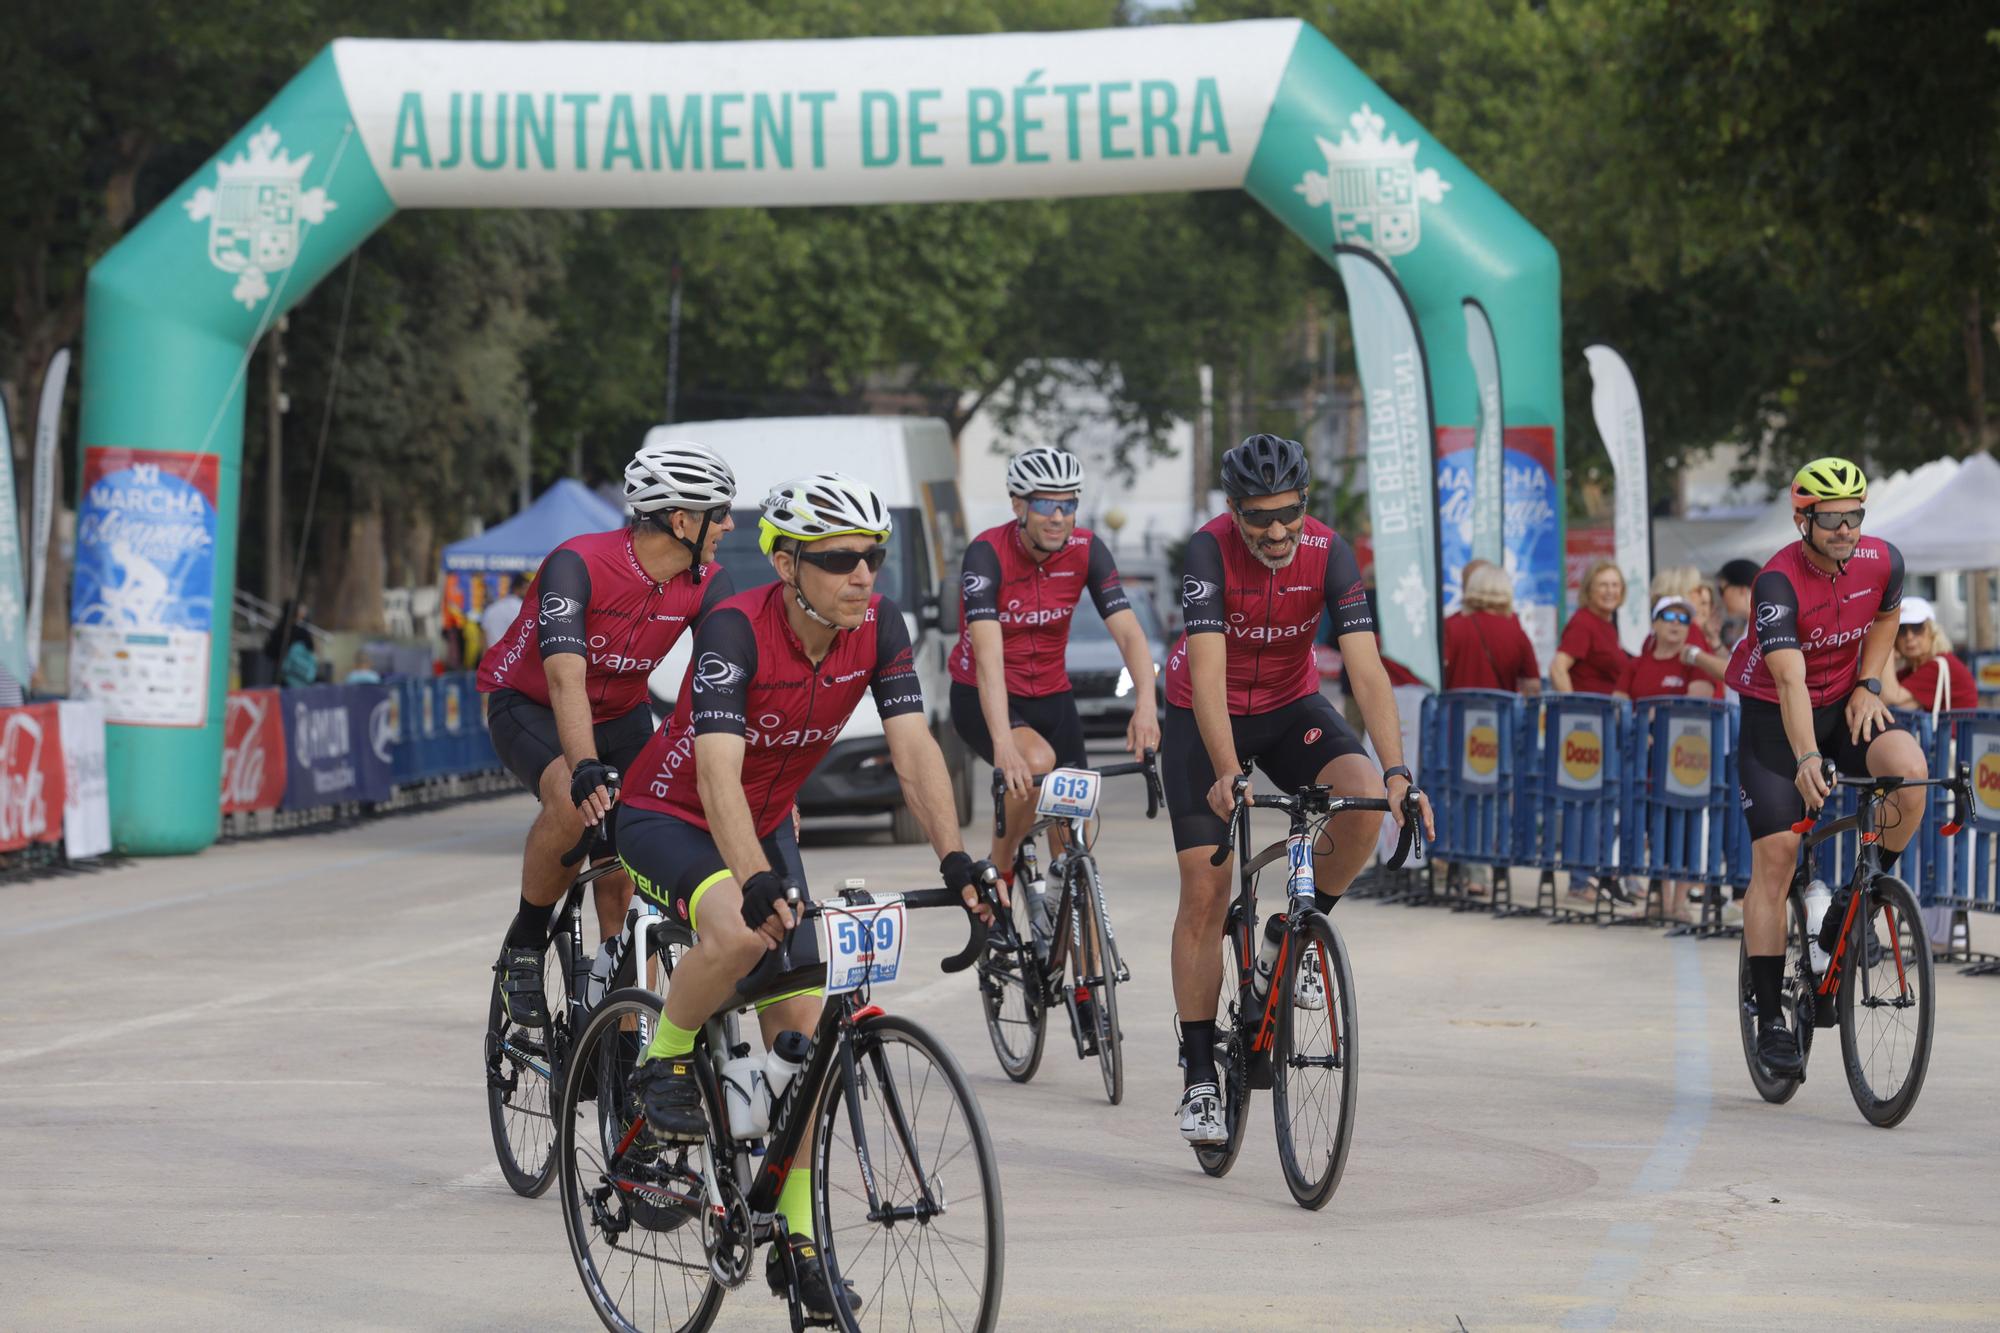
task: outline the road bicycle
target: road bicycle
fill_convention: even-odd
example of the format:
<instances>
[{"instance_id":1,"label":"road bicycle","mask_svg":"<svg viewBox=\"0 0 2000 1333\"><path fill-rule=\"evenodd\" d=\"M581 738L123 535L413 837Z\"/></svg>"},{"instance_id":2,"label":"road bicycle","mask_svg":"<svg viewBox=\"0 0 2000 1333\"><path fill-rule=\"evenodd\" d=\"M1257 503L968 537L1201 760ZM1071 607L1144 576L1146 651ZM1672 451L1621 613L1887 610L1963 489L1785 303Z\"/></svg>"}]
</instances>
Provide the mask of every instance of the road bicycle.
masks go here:
<instances>
[{"instance_id":1,"label":"road bicycle","mask_svg":"<svg viewBox=\"0 0 2000 1333\"><path fill-rule=\"evenodd\" d=\"M1118 948L1088 833L1104 778L1143 773L1147 784L1147 819L1155 819L1164 800L1153 749L1147 748L1141 760L1091 769L1058 769L1031 779L1037 786L1037 820L1024 836L1014 859L1013 908L998 919L978 968L979 989L990 1040L1003 1071L1017 1083L1033 1078L1044 1052L1047 1013L1058 1004L1067 1011L1078 1059L1097 1058L1108 1101L1119 1105L1123 1094L1122 1034L1117 1015L1117 987L1131 978ZM1035 844L1038 834L1051 827L1061 832L1066 848L1049 866L1049 883L1040 903L1029 887L1040 878ZM1005 831L1005 776L994 772L993 785L996 836Z\"/></svg>"},{"instance_id":2,"label":"road bicycle","mask_svg":"<svg viewBox=\"0 0 2000 1333\"><path fill-rule=\"evenodd\" d=\"M1806 1060L1817 1028L1838 1026L1847 1082L1862 1116L1877 1127L1894 1127L1910 1114L1923 1085L1931 1052L1935 1011L1933 959L1915 895L1903 881L1881 870L1879 841L1882 809L1896 791L1910 787L1939 787L1951 792L1954 807L1940 830L1946 837L1956 836L1971 805L1970 769L1962 764L1953 777L1912 782L1899 777L1838 777L1829 763L1825 770L1829 783L1858 791L1856 812L1815 827L1817 814L1793 824L1793 832L1805 834L1788 894L1788 926L1782 1009ZM1851 880L1827 909L1842 911L1837 942L1822 974L1813 968L1806 893L1817 849L1850 830L1859 834ZM1777 1105L1789 1101L1806 1078L1804 1066L1796 1075L1775 1073L1762 1063L1757 1050L1757 1012L1746 944L1739 949L1739 1014L1743 1049L1752 1082L1764 1099Z\"/></svg>"},{"instance_id":3,"label":"road bicycle","mask_svg":"<svg viewBox=\"0 0 2000 1333\"><path fill-rule=\"evenodd\" d=\"M798 904L801 924L736 988L734 1003L702 1026L693 1053L709 1130L704 1143L652 1143L630 1076L660 1017L660 997L631 987L607 995L577 1039L558 1110L561 1195L570 1250L593 1306L607 1329L700 1330L713 1324L725 1295L750 1277L757 1247L776 1240L792 1325L932 1327L989 1330L997 1325L1004 1266L1004 1230L997 1163L983 1114L964 1074L945 1046L920 1026L871 1002L872 989L897 979L909 910L964 906L960 892L944 888L874 896L853 883L826 904ZM824 984L827 999L802 1065L770 1105L766 1132L736 1136L723 1078L725 1062L751 1050L737 1040L738 1014L762 999L789 994ZM837 1298L833 1320L813 1317L801 1303L788 1233L803 1230L775 1211L785 1178L803 1150L811 1163L813 1224L830 1291L851 1283L861 1300L858 1314ZM984 947L987 929L973 916L969 942L942 968L963 971ZM660 933L675 947L692 944L685 925L663 918Z\"/></svg>"},{"instance_id":4,"label":"road bicycle","mask_svg":"<svg viewBox=\"0 0 2000 1333\"><path fill-rule=\"evenodd\" d=\"M1240 1151L1253 1089L1271 1090L1278 1152L1286 1185L1300 1207L1323 1208L1338 1187L1350 1146L1358 1091L1358 1023L1354 980L1342 936L1317 903L1312 850L1330 818L1346 811L1390 811L1387 799L1336 796L1326 786L1308 785L1289 795L1252 795L1245 775L1235 780L1235 809L1211 864L1222 865L1235 847L1249 848L1249 813L1252 808L1280 809L1290 817L1288 835L1240 864L1240 890L1225 919L1223 974L1217 1012L1215 1056L1226 1136L1222 1143L1195 1147L1203 1171L1218 1178L1230 1171ZM1287 898L1275 960L1259 991L1256 883L1263 869L1282 860L1288 869ZM1423 849L1421 794L1412 788L1401 801L1403 824L1397 847L1385 866L1394 871Z\"/></svg>"}]
</instances>

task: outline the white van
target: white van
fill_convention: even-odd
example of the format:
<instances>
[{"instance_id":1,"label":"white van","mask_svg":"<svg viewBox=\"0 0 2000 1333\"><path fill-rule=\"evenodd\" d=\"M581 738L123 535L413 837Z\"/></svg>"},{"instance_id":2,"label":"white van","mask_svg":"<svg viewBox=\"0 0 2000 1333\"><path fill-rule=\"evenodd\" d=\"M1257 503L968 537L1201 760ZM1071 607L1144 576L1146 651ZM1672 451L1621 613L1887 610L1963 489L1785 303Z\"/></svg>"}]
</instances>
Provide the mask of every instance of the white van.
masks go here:
<instances>
[{"instance_id":1,"label":"white van","mask_svg":"<svg viewBox=\"0 0 2000 1333\"><path fill-rule=\"evenodd\" d=\"M721 541L717 554L740 592L775 581L769 558L757 550L757 521L761 499L777 484L818 471L837 470L868 484L891 509L894 524L888 555L876 587L903 609L910 631L929 719L951 770L961 826L971 820L973 759L950 725L946 658L958 635L958 567L969 538L958 488L955 452L945 423L935 419L885 416L829 416L688 422L652 429L647 439L690 439L715 449L729 462L738 480L736 528ZM889 813L896 842L922 842L923 830L903 802L871 695L864 695L852 718L800 793L799 806L807 817ZM655 710L665 716L677 702L692 652L692 636L684 636L649 679Z\"/></svg>"}]
</instances>

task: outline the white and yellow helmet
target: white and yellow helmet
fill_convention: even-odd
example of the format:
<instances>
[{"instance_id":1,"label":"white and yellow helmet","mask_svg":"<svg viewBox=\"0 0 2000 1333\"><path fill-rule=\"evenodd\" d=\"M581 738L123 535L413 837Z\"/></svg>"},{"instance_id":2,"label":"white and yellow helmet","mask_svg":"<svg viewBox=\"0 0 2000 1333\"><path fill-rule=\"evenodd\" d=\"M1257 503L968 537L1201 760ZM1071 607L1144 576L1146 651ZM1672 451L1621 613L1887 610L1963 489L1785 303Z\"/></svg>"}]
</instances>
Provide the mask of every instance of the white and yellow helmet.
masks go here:
<instances>
[{"instance_id":1,"label":"white and yellow helmet","mask_svg":"<svg viewBox=\"0 0 2000 1333\"><path fill-rule=\"evenodd\" d=\"M764 500L759 525L759 548L768 555L783 536L807 543L841 535L868 535L885 542L894 526L888 509L868 486L837 471L814 474L779 485Z\"/></svg>"}]
</instances>

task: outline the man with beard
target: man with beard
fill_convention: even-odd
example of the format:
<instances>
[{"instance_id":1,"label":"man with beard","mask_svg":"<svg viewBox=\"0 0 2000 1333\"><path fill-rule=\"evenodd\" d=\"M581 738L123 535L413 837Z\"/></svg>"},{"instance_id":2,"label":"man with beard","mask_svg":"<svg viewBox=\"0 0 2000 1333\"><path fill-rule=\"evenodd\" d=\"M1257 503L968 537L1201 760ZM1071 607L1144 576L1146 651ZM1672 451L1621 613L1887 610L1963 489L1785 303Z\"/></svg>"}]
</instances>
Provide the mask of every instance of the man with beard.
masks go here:
<instances>
[{"instance_id":1,"label":"man with beard","mask_svg":"<svg viewBox=\"0 0 2000 1333\"><path fill-rule=\"evenodd\" d=\"M1182 885L1171 954L1186 1087L1180 1105L1180 1135L1196 1147L1226 1138L1214 1061L1215 1020L1222 965L1220 942L1230 894L1231 866L1210 864L1234 809L1233 781L1253 763L1286 792L1317 783L1340 797L1385 797L1401 822L1400 801L1412 787L1390 680L1382 662L1356 558L1347 541L1305 513L1309 473L1302 445L1259 433L1225 454L1220 475L1230 509L1193 534L1186 555L1182 588L1185 632L1167 662L1163 768ZM1320 911L1330 911L1373 851L1381 818L1373 812L1347 812L1330 819L1313 852ZM1355 732L1320 693L1311 650L1323 615L1332 617L1350 691L1385 770L1377 771ZM1317 983L1317 969L1302 969L1302 976ZM1426 833L1432 816L1424 801Z\"/></svg>"}]
</instances>

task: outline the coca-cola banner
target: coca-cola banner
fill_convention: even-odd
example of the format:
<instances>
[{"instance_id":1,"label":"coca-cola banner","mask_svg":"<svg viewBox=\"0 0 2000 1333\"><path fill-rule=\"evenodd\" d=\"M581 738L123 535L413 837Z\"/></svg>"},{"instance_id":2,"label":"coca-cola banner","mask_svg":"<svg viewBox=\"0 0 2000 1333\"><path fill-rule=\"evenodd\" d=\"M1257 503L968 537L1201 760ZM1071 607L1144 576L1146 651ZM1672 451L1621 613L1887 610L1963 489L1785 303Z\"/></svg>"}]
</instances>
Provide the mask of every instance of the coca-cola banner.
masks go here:
<instances>
[{"instance_id":1,"label":"coca-cola banner","mask_svg":"<svg viewBox=\"0 0 2000 1333\"><path fill-rule=\"evenodd\" d=\"M279 809L285 793L287 770L284 726L279 689L254 689L231 692L227 698L220 810L226 813Z\"/></svg>"},{"instance_id":2,"label":"coca-cola banner","mask_svg":"<svg viewBox=\"0 0 2000 1333\"><path fill-rule=\"evenodd\" d=\"M66 854L72 861L100 856L112 850L106 759L104 710L100 704L88 701L65 701L57 704L61 751L65 768L63 832Z\"/></svg>"},{"instance_id":3,"label":"coca-cola banner","mask_svg":"<svg viewBox=\"0 0 2000 1333\"><path fill-rule=\"evenodd\" d=\"M286 753L286 781L282 809L295 810L353 801L382 802L391 797L391 721L386 689L381 686L317 686L279 691Z\"/></svg>"},{"instance_id":4,"label":"coca-cola banner","mask_svg":"<svg viewBox=\"0 0 2000 1333\"><path fill-rule=\"evenodd\" d=\"M64 767L57 706L50 703L0 711L0 851L15 851L34 842L54 842L61 838L65 793Z\"/></svg>"}]
</instances>

